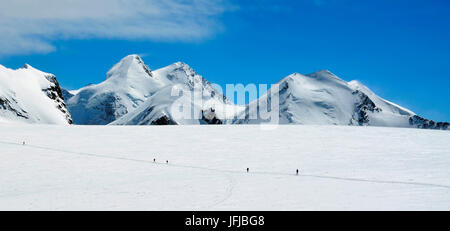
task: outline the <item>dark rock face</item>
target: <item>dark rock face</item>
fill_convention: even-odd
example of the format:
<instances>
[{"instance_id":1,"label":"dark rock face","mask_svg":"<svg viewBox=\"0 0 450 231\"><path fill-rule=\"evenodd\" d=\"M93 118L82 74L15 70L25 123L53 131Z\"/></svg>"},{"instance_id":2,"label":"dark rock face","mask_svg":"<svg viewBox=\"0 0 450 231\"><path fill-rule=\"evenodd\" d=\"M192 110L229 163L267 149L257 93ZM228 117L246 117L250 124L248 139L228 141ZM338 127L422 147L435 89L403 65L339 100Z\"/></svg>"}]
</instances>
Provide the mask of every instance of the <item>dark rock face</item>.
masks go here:
<instances>
[{"instance_id":1,"label":"dark rock face","mask_svg":"<svg viewBox=\"0 0 450 231\"><path fill-rule=\"evenodd\" d=\"M156 120L151 122L151 125L177 125L177 123L166 116L163 116Z\"/></svg>"},{"instance_id":2,"label":"dark rock face","mask_svg":"<svg viewBox=\"0 0 450 231\"><path fill-rule=\"evenodd\" d=\"M360 97L360 102L356 104L356 108L354 113L353 115L353 119L357 121L358 125L362 126L368 124L369 120L368 116L368 112L379 112L382 110L381 109L377 107L373 101L365 94L363 92L357 90L357 91L353 92L354 95L358 95L359 99Z\"/></svg>"},{"instance_id":3,"label":"dark rock face","mask_svg":"<svg viewBox=\"0 0 450 231\"><path fill-rule=\"evenodd\" d=\"M145 72L151 77L153 76L152 72L151 71L148 67L146 64L145 66L145 64L140 57L136 56L135 58L140 65L142 65L142 68L143 66Z\"/></svg>"},{"instance_id":4,"label":"dark rock face","mask_svg":"<svg viewBox=\"0 0 450 231\"><path fill-rule=\"evenodd\" d=\"M217 118L217 115L215 113L215 109L211 108L212 109L202 111L202 120L208 124L223 124L223 121Z\"/></svg>"},{"instance_id":5,"label":"dark rock face","mask_svg":"<svg viewBox=\"0 0 450 231\"><path fill-rule=\"evenodd\" d=\"M46 89L42 89L43 92L51 99L57 104L57 108L64 114L69 124L73 124L73 121L64 101L64 98L63 93L57 80L55 76L53 75L48 75L44 77L51 83L50 87Z\"/></svg>"},{"instance_id":6,"label":"dark rock face","mask_svg":"<svg viewBox=\"0 0 450 231\"><path fill-rule=\"evenodd\" d=\"M0 109L12 112L16 114L16 116L21 117L27 119L29 118L27 114L28 114L27 112L20 108L17 108L17 109L12 106L11 101L6 98L0 97ZM16 102L13 98L12 100L16 103L14 104L17 104L17 100Z\"/></svg>"},{"instance_id":7,"label":"dark rock face","mask_svg":"<svg viewBox=\"0 0 450 231\"><path fill-rule=\"evenodd\" d=\"M450 123L446 122L434 122L436 121L426 119L416 115L415 115L411 117L410 116L409 121L410 125L418 128L427 129L447 130L449 129L450 125Z\"/></svg>"}]
</instances>

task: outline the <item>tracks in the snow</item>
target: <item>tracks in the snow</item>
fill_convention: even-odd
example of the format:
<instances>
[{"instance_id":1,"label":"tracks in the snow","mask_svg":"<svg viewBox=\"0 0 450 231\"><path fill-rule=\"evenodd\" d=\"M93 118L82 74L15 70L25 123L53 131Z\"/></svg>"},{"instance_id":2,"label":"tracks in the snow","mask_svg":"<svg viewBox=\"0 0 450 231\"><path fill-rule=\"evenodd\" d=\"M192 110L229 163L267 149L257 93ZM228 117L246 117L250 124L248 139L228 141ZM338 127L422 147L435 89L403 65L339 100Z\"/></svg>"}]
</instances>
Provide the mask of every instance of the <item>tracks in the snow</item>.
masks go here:
<instances>
[{"instance_id":1,"label":"tracks in the snow","mask_svg":"<svg viewBox=\"0 0 450 231\"><path fill-rule=\"evenodd\" d=\"M22 144L11 142L0 141L2 144L22 146L27 148L31 148L47 150L57 152L67 153L77 155L92 157L109 159L118 160L123 160L143 163L147 163L167 166L168 167L187 168L203 170L216 172L227 173L227 177L230 177L230 174L264 175L276 175L296 177L311 177L315 178L337 180L346 181L363 182L385 184L391 184L412 185L416 186L437 187L443 188L450 189L449 185L415 182L401 181L379 180L357 178L341 177L321 175L305 174L298 175L278 172L266 172L256 171L248 173L244 171L228 170L218 169L198 166L175 164L169 164L158 162L154 162L150 160L137 159L120 156L111 156L107 155L90 153L70 151L29 144L24 145ZM227 191L228 196L223 200L220 201L216 204L220 204L231 196L234 185L235 184L234 179L230 179L230 186Z\"/></svg>"}]
</instances>

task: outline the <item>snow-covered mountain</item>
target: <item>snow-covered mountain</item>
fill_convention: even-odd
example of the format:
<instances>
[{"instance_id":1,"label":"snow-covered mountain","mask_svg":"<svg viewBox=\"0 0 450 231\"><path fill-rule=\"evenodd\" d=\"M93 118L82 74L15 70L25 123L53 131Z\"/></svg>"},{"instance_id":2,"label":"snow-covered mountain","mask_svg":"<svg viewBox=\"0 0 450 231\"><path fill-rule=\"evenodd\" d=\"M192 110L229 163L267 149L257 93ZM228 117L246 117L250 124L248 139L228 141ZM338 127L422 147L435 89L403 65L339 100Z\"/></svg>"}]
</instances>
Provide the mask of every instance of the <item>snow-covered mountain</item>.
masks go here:
<instances>
[{"instance_id":1,"label":"snow-covered mountain","mask_svg":"<svg viewBox=\"0 0 450 231\"><path fill-rule=\"evenodd\" d=\"M72 115L75 124L96 124L105 125L117 119L136 108L139 104L145 101L150 95L152 91L158 83L152 79L152 75L150 71L138 56L127 56L109 70L107 74L106 80L99 84L95 84L89 85L81 89L67 101L68 108Z\"/></svg>"},{"instance_id":2,"label":"snow-covered mountain","mask_svg":"<svg viewBox=\"0 0 450 231\"><path fill-rule=\"evenodd\" d=\"M138 55L128 55L108 71L106 80L99 84L92 84L75 91L65 91L64 95L68 98L68 106L76 124L146 125L205 124L221 124L225 123L244 124L255 124L266 122L267 117L261 117L259 113L271 111L267 108L273 107L272 103L279 105L279 113L276 122L280 124L321 124L367 126L408 127L443 129L448 129L449 123L438 123L422 118L411 111L381 98L357 81L346 82L327 70L305 75L296 73L286 77L278 82L278 88L272 88L256 101L244 106L235 105L229 101L209 82L184 63L178 62L163 68L153 71L149 69ZM180 107L187 108L188 114L184 114ZM274 101L274 95L279 101Z\"/></svg>"},{"instance_id":3,"label":"snow-covered mountain","mask_svg":"<svg viewBox=\"0 0 450 231\"><path fill-rule=\"evenodd\" d=\"M67 92L68 95L75 93L67 102L70 111L76 124L112 124L119 125L184 124L223 123L221 119L225 109L221 108L241 108L232 104L205 79L199 75L185 63L178 62L163 68L153 71L149 69L138 55L128 55L108 71L106 80L99 84L90 85L76 91ZM191 119L181 118L175 115L178 108L173 107L175 102L190 104L192 108L192 113L196 113ZM204 93L199 95L193 93L197 88ZM176 89L180 90L174 93Z\"/></svg>"},{"instance_id":4,"label":"snow-covered mountain","mask_svg":"<svg viewBox=\"0 0 450 231\"><path fill-rule=\"evenodd\" d=\"M21 68L16 70L10 69L0 65L0 122L6 123L13 122L37 123L46 124L72 124L71 116L66 107L60 86L55 76L51 74L40 71L27 64Z\"/></svg>"},{"instance_id":5,"label":"snow-covered mountain","mask_svg":"<svg viewBox=\"0 0 450 231\"><path fill-rule=\"evenodd\" d=\"M284 78L257 100L245 106L234 105L222 93L185 63L179 62L157 70L151 70L138 55L129 55L113 66L107 73L106 79L98 84L90 84L80 89L70 91L60 88L55 76L38 70L28 65L16 70L8 69L0 65L0 121L22 121L32 123L71 124L73 119L74 124L103 125L172 125L195 124L256 124L267 122L267 114L275 118L275 122L281 124L316 124L429 128L434 129L449 129L449 123L432 121L421 117L409 110L381 98L358 81L346 82L327 70L305 75L295 73ZM266 116L261 116L261 112L266 112Z\"/></svg>"},{"instance_id":6,"label":"snow-covered mountain","mask_svg":"<svg viewBox=\"0 0 450 231\"><path fill-rule=\"evenodd\" d=\"M233 121L235 124L256 124L269 121L261 118L260 113L269 111L273 97L278 97L279 101L279 117L278 119L280 124L320 124L370 126L407 127L442 129L448 129L449 123L439 123L419 117L413 112L381 98L357 81L346 82L327 70L323 70L311 74L303 75L296 73L286 77L278 82L278 88L272 88L265 94L257 100L247 105L243 115Z\"/></svg>"}]
</instances>

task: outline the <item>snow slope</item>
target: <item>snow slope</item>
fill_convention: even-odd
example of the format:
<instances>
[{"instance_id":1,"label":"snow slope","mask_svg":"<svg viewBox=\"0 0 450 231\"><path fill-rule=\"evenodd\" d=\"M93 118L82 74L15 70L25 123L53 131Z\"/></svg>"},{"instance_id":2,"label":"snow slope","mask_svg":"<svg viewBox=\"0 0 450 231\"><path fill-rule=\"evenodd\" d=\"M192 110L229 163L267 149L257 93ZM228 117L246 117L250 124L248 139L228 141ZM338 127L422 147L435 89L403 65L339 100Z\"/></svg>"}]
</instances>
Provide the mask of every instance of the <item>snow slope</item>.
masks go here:
<instances>
[{"instance_id":1,"label":"snow slope","mask_svg":"<svg viewBox=\"0 0 450 231\"><path fill-rule=\"evenodd\" d=\"M222 105L234 106L226 100L220 92L217 92L210 83L199 75L191 68L186 64L179 62L157 70L152 72L145 64L139 56L135 55L129 55L116 64L108 71L106 80L99 84L95 84L87 86L79 90L68 92L76 94L69 99L68 103L69 109L72 114L76 124L107 124L111 123L119 125L138 125L157 124L165 119L165 123L182 124L198 124L204 121L200 115L199 119L187 120L177 120L173 115L170 106L184 94L180 94L173 97L171 95L173 86L179 87L185 94L181 100L187 100L186 94L192 92L196 86L203 91L204 95L200 95L204 101L200 101L193 106L199 108L200 114L203 109L207 110L213 108L215 104ZM218 108L217 113L222 113L220 109L226 106Z\"/></svg>"},{"instance_id":2,"label":"snow slope","mask_svg":"<svg viewBox=\"0 0 450 231\"><path fill-rule=\"evenodd\" d=\"M6 68L0 64L0 123L25 123L62 124L68 124L72 123L71 117L67 110L59 84L54 75L40 71L26 64L24 67L16 70Z\"/></svg>"},{"instance_id":3,"label":"snow slope","mask_svg":"<svg viewBox=\"0 0 450 231\"><path fill-rule=\"evenodd\" d=\"M330 210L450 210L450 150L448 142L450 133L446 131L394 128L341 126L321 126L291 125L278 126L276 130L266 130L257 125L177 126L96 126L0 125L0 206L0 210ZM300 176L295 176L295 169L300 169ZM248 166L251 172L244 172ZM21 144L25 139L26 145Z\"/></svg>"}]
</instances>

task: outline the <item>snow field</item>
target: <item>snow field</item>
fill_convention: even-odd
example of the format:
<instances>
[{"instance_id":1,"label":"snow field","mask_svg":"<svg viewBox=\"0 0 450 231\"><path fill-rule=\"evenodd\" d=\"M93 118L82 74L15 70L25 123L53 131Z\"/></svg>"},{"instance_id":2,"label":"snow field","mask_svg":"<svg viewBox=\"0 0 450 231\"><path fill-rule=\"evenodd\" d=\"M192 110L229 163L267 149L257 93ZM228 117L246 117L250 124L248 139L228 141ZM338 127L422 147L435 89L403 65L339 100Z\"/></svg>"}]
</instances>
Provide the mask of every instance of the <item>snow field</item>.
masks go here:
<instances>
[{"instance_id":1,"label":"snow field","mask_svg":"<svg viewBox=\"0 0 450 231\"><path fill-rule=\"evenodd\" d=\"M0 125L0 210L446 210L450 209L450 151L448 143L450 136L449 131L367 127L316 126L283 125L273 130L263 130L258 125L196 126L77 126L26 125ZM300 169L300 176L295 176L296 168Z\"/></svg>"}]
</instances>

